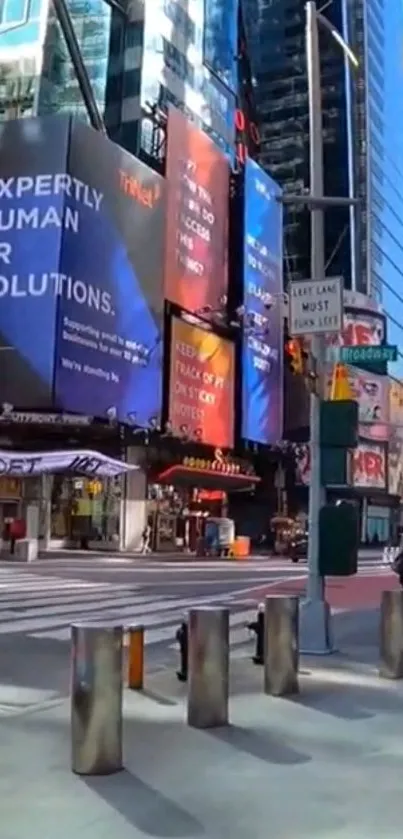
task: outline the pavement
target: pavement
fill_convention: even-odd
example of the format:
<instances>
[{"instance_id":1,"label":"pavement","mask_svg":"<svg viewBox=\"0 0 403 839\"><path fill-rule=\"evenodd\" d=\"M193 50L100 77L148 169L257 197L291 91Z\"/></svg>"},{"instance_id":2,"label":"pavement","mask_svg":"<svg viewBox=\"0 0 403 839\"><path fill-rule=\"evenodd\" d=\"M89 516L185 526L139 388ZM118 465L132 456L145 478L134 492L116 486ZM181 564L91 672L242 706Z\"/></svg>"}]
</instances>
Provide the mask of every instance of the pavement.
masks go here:
<instances>
[{"instance_id":1,"label":"pavement","mask_svg":"<svg viewBox=\"0 0 403 839\"><path fill-rule=\"evenodd\" d=\"M0 794L2 839L107 839L113 834L122 839L200 839L268 839L380 839L401 838L401 771L403 764L403 742L401 736L402 683L381 680L377 673L377 613L373 608L335 615L336 640L343 653L319 659L300 660L300 695L287 699L266 697L262 691L262 671L243 656L231 660L230 726L201 732L186 725L186 686L180 685L170 669L148 673L144 693L124 692L124 771L111 776L79 778L71 773L69 703L66 693L32 691L21 669L19 687L0 683Z\"/></svg>"}]
</instances>

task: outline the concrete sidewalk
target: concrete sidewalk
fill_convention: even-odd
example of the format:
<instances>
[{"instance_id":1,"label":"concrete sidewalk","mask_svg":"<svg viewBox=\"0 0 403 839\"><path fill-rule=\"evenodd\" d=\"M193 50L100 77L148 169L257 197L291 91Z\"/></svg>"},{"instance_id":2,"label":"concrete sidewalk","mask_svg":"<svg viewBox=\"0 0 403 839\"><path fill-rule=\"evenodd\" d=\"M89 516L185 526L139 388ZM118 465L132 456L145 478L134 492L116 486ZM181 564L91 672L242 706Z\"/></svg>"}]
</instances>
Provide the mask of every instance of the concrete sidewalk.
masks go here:
<instances>
[{"instance_id":1,"label":"concrete sidewalk","mask_svg":"<svg viewBox=\"0 0 403 839\"><path fill-rule=\"evenodd\" d=\"M50 695L39 710L34 703L0 715L0 798L2 839L111 839L144 839L149 836L164 839L269 839L400 839L402 831L401 774L403 759L401 720L403 705L403 683L383 682L377 675L374 657L375 615L368 612L365 632L366 644L360 648L353 619L338 628L346 655L301 660L300 696L291 700L266 698L262 692L262 671L245 658L233 661L231 669L231 727L210 732L190 730L185 723L185 687L178 684L171 670L149 675L144 695L125 693L125 771L111 777L79 779L70 772L69 701Z\"/></svg>"}]
</instances>

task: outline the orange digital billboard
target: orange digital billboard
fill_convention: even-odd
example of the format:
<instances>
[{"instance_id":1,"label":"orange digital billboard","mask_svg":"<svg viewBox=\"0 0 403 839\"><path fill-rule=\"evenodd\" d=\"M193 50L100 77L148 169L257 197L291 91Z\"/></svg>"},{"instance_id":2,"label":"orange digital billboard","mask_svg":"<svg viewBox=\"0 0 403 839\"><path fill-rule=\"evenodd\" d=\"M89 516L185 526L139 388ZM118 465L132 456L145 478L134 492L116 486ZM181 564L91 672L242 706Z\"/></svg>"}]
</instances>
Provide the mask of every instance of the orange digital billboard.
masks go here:
<instances>
[{"instance_id":1,"label":"orange digital billboard","mask_svg":"<svg viewBox=\"0 0 403 839\"><path fill-rule=\"evenodd\" d=\"M183 434L213 446L225 448L233 447L234 431L234 344L211 332L192 325L173 317L172 324L170 373L169 419L175 434Z\"/></svg>"},{"instance_id":2,"label":"orange digital billboard","mask_svg":"<svg viewBox=\"0 0 403 839\"><path fill-rule=\"evenodd\" d=\"M229 166L227 160L209 137L190 123L180 111L170 107L168 121L167 162L166 168L167 192L165 270L165 298L192 313L205 313L218 307L227 290L228 204L229 184Z\"/></svg>"}]
</instances>

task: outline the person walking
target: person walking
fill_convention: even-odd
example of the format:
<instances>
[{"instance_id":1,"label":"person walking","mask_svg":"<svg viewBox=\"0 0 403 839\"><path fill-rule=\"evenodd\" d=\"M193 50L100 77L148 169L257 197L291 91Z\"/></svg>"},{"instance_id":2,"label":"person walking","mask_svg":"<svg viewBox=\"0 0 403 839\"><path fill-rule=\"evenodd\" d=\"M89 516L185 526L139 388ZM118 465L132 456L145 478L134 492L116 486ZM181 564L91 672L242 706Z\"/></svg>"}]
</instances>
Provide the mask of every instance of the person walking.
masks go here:
<instances>
[{"instance_id":1,"label":"person walking","mask_svg":"<svg viewBox=\"0 0 403 839\"><path fill-rule=\"evenodd\" d=\"M151 541L152 529L149 521L148 521L143 531L142 535L142 539L140 551L143 554L151 553L151 544L150 546Z\"/></svg>"}]
</instances>

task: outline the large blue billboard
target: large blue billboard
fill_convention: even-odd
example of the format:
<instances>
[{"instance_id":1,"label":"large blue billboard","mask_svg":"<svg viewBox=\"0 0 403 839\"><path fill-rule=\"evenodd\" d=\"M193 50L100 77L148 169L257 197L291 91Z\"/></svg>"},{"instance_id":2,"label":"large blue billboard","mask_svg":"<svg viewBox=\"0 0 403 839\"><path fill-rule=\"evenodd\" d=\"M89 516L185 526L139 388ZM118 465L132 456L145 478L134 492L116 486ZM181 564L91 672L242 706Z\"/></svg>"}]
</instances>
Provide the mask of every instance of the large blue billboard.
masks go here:
<instances>
[{"instance_id":1,"label":"large blue billboard","mask_svg":"<svg viewBox=\"0 0 403 839\"><path fill-rule=\"evenodd\" d=\"M50 117L45 124L36 120L6 121L0 126L0 403L8 402L16 407L51 408L52 398L57 302L57 291L64 211L64 192L59 186L58 178L65 172L69 135L67 122Z\"/></svg>"},{"instance_id":2,"label":"large blue billboard","mask_svg":"<svg viewBox=\"0 0 403 839\"><path fill-rule=\"evenodd\" d=\"M275 199L281 195L280 187L252 160L248 159L244 172L244 292L245 324L243 334L242 367L242 438L264 444L272 444L283 436L283 315L282 294L283 288L282 265L283 237L282 205Z\"/></svg>"},{"instance_id":3,"label":"large blue billboard","mask_svg":"<svg viewBox=\"0 0 403 839\"><path fill-rule=\"evenodd\" d=\"M162 350L164 179L100 134L78 122L47 118L14 123L13 134L23 137L17 156L0 135L2 190L0 197L0 213L8 207L7 186L11 192L15 183L15 203L21 222L18 232L18 250L13 244L14 230L3 233L0 251L12 243L13 262L3 268L0 283L0 327L4 359L15 366L0 382L0 400L28 408L49 403L62 410L103 417L108 416L146 427L161 412ZM30 375L31 387L22 389L20 381L8 382L18 360L18 367ZM39 145L40 152L34 160L31 147ZM5 180L3 160L9 161Z\"/></svg>"}]
</instances>

